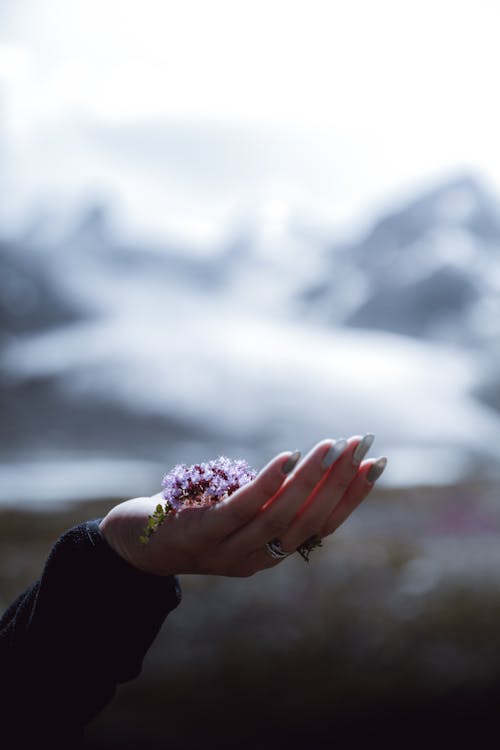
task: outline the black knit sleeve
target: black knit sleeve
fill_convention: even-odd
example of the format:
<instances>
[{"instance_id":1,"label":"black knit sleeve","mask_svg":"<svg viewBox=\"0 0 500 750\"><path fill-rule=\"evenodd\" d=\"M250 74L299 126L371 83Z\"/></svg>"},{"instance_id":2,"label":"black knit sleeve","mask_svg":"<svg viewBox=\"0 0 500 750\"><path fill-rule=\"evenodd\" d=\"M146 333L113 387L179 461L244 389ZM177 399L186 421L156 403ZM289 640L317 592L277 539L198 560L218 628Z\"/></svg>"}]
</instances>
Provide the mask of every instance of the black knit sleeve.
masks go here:
<instances>
[{"instance_id":1,"label":"black knit sleeve","mask_svg":"<svg viewBox=\"0 0 500 750\"><path fill-rule=\"evenodd\" d=\"M140 673L144 657L169 612L179 604L181 596L177 578L156 576L142 572L127 563L112 550L100 533L98 519L71 528L56 542L46 563L42 576L11 605L0 622L0 731L18 742L29 738L44 739L57 746L75 747L86 724L110 702L118 684L133 679Z\"/></svg>"}]
</instances>

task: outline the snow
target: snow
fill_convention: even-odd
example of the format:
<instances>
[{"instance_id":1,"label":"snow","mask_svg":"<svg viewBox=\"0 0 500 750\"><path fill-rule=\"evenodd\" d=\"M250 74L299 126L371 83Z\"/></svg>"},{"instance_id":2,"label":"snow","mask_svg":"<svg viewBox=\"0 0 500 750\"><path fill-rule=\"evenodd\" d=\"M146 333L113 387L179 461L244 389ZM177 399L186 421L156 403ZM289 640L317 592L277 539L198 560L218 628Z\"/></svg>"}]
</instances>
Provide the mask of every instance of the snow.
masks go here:
<instances>
[{"instance_id":1,"label":"snow","mask_svg":"<svg viewBox=\"0 0 500 750\"><path fill-rule=\"evenodd\" d=\"M224 429L243 440L260 431L270 431L275 451L298 448L305 452L320 438L375 432L377 450L391 458L386 482L402 485L454 481L469 467L463 455L491 453L500 440L500 421L494 412L478 402L469 394L479 375L477 363L470 354L453 348L386 333L326 329L228 310L222 301L201 296L180 303L176 312L165 308L162 298L152 295L147 305L127 306L108 320L83 323L18 341L7 351L2 366L16 377L61 376L63 389L75 397L115 400L138 412L179 416Z\"/></svg>"},{"instance_id":2,"label":"snow","mask_svg":"<svg viewBox=\"0 0 500 750\"><path fill-rule=\"evenodd\" d=\"M452 483L496 463L500 432L500 416L472 395L485 376L484 370L498 334L495 274L499 267L490 244L459 223L471 213L455 196L442 224L430 224L404 249L383 245L376 232L371 242L330 253L324 243L299 232L286 203L268 203L236 231L234 249L230 236L219 250L206 280L195 252L179 265L180 250L149 246L142 250L118 245L114 230L99 225L74 231L67 239L36 247L57 291L89 312L81 321L35 334L12 335L0 362L1 373L12 382L39 377L50 377L56 388L79 403L117 403L133 414L172 417L207 432L226 436L232 448L245 447L245 459L263 461L279 451L298 448L305 452L319 439L375 432L375 450L389 457L389 466L381 481L392 486ZM416 339L386 331L342 328L332 324L333 311L361 303L359 297L393 277L396 286L414 281L451 262L478 286L479 302L444 319L439 304L435 312L436 324L431 337ZM52 471L35 462L33 472L44 472L44 485L52 497L94 493L82 477L106 476L106 491L113 493L113 476L129 476L129 472L104 471L100 457L48 456ZM20 474L18 496L22 495L24 469L0 468L11 491L16 472ZM328 291L324 297L304 303L306 291L324 281ZM391 215L391 226L404 230L410 209ZM114 491L120 495L124 482L117 477ZM425 201L430 211L440 192ZM89 463L88 470L75 469Z\"/></svg>"}]
</instances>

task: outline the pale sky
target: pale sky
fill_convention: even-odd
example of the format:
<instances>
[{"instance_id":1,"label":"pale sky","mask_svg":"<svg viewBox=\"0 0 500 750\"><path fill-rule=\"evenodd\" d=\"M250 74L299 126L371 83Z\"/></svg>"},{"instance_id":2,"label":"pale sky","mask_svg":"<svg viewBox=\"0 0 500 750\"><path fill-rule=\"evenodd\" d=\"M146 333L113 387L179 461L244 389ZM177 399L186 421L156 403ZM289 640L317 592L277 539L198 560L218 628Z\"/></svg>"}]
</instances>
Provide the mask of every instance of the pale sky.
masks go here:
<instances>
[{"instance_id":1,"label":"pale sky","mask_svg":"<svg viewBox=\"0 0 500 750\"><path fill-rule=\"evenodd\" d=\"M223 133L247 133L240 148L248 149L262 178L253 187L276 200L310 201L306 209L333 220L358 218L414 186L467 167L481 171L500 192L500 109L498 98L500 4L494 0L351 0L342 2L313 0L177 0L3 0L0 11L0 132L7 171L7 192L18 193L25 202L57 183L54 171L36 167L41 142L69 133L82 124L122 126L154 120L181 126L221 128ZM248 188L249 173L242 167L240 180L234 177L216 201L217 186L201 188L191 173L193 191L203 198L206 220L222 221L231 213L220 208ZM94 181L106 185L106 169L95 156L82 169L82 184L91 185L91 169L95 168ZM192 211L187 188L177 194L179 213ZM268 157L281 133L289 146L275 159ZM254 130L260 143L272 132L265 148L250 143ZM62 166L58 187L66 180ZM238 161L237 145L232 155Z\"/></svg>"}]
</instances>

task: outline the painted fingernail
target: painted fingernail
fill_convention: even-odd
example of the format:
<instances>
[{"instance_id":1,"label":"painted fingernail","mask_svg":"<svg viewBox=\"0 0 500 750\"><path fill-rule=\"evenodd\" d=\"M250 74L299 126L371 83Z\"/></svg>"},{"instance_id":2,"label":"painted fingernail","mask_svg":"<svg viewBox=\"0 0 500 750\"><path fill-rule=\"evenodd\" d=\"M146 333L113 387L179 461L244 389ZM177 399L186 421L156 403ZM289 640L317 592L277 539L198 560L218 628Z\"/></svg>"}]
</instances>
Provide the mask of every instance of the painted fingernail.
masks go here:
<instances>
[{"instance_id":1,"label":"painted fingernail","mask_svg":"<svg viewBox=\"0 0 500 750\"><path fill-rule=\"evenodd\" d=\"M352 462L353 466L359 466L369 450L373 443L375 438L374 434L368 433L362 439L356 448L353 454Z\"/></svg>"},{"instance_id":2,"label":"painted fingernail","mask_svg":"<svg viewBox=\"0 0 500 750\"><path fill-rule=\"evenodd\" d=\"M381 476L385 469L387 464L387 457L380 457L374 462L367 473L366 478L368 482L373 483Z\"/></svg>"},{"instance_id":3,"label":"painted fingernail","mask_svg":"<svg viewBox=\"0 0 500 750\"><path fill-rule=\"evenodd\" d=\"M340 456L343 452L347 446L347 441L342 438L332 443L328 451L324 457L321 463L322 468L326 469L333 465L333 464Z\"/></svg>"},{"instance_id":4,"label":"painted fingernail","mask_svg":"<svg viewBox=\"0 0 500 750\"><path fill-rule=\"evenodd\" d=\"M300 459L301 455L301 451L295 450L289 457L283 465L281 470L284 475L291 473L297 464Z\"/></svg>"}]
</instances>

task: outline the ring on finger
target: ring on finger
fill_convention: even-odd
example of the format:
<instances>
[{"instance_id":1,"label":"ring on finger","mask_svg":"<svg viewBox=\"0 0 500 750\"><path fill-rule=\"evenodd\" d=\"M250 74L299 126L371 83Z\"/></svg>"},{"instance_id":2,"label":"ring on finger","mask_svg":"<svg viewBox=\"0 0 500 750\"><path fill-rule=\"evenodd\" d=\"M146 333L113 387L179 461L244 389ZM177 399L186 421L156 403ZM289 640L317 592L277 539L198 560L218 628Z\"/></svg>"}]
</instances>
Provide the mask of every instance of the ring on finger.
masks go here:
<instances>
[{"instance_id":1,"label":"ring on finger","mask_svg":"<svg viewBox=\"0 0 500 750\"><path fill-rule=\"evenodd\" d=\"M274 559L282 559L288 556L290 553L285 552L282 548L280 540L276 537L269 542L264 545L264 546L269 555Z\"/></svg>"},{"instance_id":2,"label":"ring on finger","mask_svg":"<svg viewBox=\"0 0 500 750\"><path fill-rule=\"evenodd\" d=\"M297 548L297 551L306 562L309 562L309 557L312 550L323 545L321 538L317 534L310 537Z\"/></svg>"}]
</instances>

